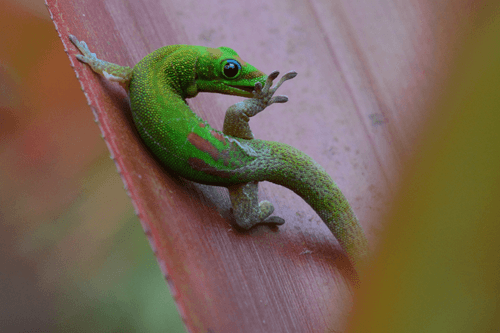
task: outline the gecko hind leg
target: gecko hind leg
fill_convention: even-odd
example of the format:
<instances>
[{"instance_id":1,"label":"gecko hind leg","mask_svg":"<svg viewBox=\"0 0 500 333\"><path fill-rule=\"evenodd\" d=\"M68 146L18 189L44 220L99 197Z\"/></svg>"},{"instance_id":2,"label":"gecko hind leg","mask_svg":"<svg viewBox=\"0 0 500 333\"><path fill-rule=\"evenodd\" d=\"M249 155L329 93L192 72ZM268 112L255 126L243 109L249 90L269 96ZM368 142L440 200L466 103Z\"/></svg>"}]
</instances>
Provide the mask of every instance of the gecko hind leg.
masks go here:
<instances>
[{"instance_id":1,"label":"gecko hind leg","mask_svg":"<svg viewBox=\"0 0 500 333\"><path fill-rule=\"evenodd\" d=\"M258 203L258 182L250 182L247 183L232 185L228 187L230 197L233 209L234 216L236 220L236 224L241 228L247 230L258 224L268 224L281 225L285 223L285 220L277 216L270 216L274 210L274 206L269 201L265 200Z\"/></svg>"},{"instance_id":2,"label":"gecko hind leg","mask_svg":"<svg viewBox=\"0 0 500 333\"><path fill-rule=\"evenodd\" d=\"M89 65L92 69L95 72L102 75L107 79L111 81L118 82L126 87L127 87L132 77L132 68L125 66L121 66L117 64L111 63L97 58L96 54L90 51L87 45L84 41L79 41L74 35L69 35L70 40L78 49L82 54L77 54L76 57L78 60Z\"/></svg>"}]
</instances>

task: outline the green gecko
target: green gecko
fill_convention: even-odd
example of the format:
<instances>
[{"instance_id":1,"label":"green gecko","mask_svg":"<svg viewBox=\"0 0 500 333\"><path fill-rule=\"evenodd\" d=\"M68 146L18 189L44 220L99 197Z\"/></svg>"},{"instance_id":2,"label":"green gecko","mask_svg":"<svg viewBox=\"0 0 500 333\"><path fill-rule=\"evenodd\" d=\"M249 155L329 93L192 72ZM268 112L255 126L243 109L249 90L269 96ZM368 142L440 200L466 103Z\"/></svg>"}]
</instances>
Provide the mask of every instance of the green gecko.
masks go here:
<instances>
[{"instance_id":1,"label":"green gecko","mask_svg":"<svg viewBox=\"0 0 500 333\"><path fill-rule=\"evenodd\" d=\"M315 210L337 239L353 265L358 269L368 256L368 244L362 229L347 200L332 179L320 165L304 153L286 144L255 139L249 127L249 120L271 104L288 102L286 96L273 96L282 83L295 77L297 73L292 71L283 75L276 87L271 85L280 73L276 70L268 76L240 58L236 52L226 47L213 48L187 45L172 45L163 47L147 55L132 68L111 63L98 59L85 44L70 34L69 39L82 52L75 57L109 80L118 82L128 89L133 119L141 138L156 157L166 168L187 179L198 183L228 187L236 224L245 230L261 223L280 225L285 222L281 217L271 216L275 207L268 201L258 202L258 181L269 181L283 186L293 191L301 197ZM214 129L189 108L186 99L194 97L200 92L210 92L240 96L249 98L230 107L226 112L222 133Z\"/></svg>"}]
</instances>

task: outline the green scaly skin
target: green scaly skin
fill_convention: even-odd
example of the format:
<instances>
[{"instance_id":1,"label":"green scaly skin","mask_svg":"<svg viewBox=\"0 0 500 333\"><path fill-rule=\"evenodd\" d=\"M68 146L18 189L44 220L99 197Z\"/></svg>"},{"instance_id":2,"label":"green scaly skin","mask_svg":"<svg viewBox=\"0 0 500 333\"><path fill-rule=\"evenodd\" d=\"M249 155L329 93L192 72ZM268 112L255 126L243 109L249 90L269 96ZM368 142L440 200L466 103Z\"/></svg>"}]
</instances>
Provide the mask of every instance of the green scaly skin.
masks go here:
<instances>
[{"instance_id":1,"label":"green scaly skin","mask_svg":"<svg viewBox=\"0 0 500 333\"><path fill-rule=\"evenodd\" d=\"M287 96L272 96L284 81L295 77L295 72L286 73L276 87L271 88L272 82L280 73L274 72L268 76L242 60L235 51L225 47L217 48L183 45L172 45L161 48L146 56L132 69L100 60L88 50L87 45L70 35L71 40L84 55L77 55L78 59L90 65L92 69L111 80L119 82L129 89L133 119L144 142L164 166L185 178L198 183L228 187L237 224L246 230L259 223L283 224L284 220L275 216L270 216L274 209L271 203L265 201L257 203L257 182L268 181L287 187L305 200L317 213L335 236L355 267L359 268L368 256L368 245L362 229L345 197L332 179L321 166L304 153L286 144L254 139L248 124L249 118L260 112L273 103L287 102ZM200 92L213 92L248 97L253 97L230 107L226 114L223 133L214 129L189 108L185 99L195 97Z\"/></svg>"}]
</instances>

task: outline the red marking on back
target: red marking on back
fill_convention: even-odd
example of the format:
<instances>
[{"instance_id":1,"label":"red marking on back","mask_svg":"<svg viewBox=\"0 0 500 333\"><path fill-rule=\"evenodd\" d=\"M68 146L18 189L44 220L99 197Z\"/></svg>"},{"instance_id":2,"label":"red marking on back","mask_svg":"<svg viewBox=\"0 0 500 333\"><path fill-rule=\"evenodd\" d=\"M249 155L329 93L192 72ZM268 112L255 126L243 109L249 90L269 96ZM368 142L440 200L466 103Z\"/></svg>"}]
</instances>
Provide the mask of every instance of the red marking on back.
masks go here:
<instances>
[{"instance_id":1,"label":"red marking on back","mask_svg":"<svg viewBox=\"0 0 500 333\"><path fill-rule=\"evenodd\" d=\"M224 136L220 133L214 130L211 131L212 136L218 140L225 145L226 144L226 140Z\"/></svg>"},{"instance_id":2,"label":"red marking on back","mask_svg":"<svg viewBox=\"0 0 500 333\"><path fill-rule=\"evenodd\" d=\"M202 128L206 127L206 124L204 123L199 123L199 126Z\"/></svg>"},{"instance_id":3,"label":"red marking on back","mask_svg":"<svg viewBox=\"0 0 500 333\"><path fill-rule=\"evenodd\" d=\"M189 142L199 150L208 153L214 160L218 160L219 158L219 152L216 147L207 140L203 138L197 134L193 132L192 132L188 134L187 138Z\"/></svg>"},{"instance_id":4,"label":"red marking on back","mask_svg":"<svg viewBox=\"0 0 500 333\"><path fill-rule=\"evenodd\" d=\"M188 160L188 164L195 170L200 171L213 176L217 176L223 178L229 178L234 175L234 172L222 170L220 170L210 165L201 159L192 157L191 156Z\"/></svg>"}]
</instances>

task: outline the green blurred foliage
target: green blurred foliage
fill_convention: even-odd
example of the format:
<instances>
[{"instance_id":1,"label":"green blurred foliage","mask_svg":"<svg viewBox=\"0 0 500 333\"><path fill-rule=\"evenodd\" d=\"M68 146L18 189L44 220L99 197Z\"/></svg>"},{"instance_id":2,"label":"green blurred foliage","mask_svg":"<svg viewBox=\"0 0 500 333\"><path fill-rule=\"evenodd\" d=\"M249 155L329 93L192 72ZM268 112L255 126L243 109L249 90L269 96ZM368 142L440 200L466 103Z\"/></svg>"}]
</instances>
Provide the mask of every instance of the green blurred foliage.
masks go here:
<instances>
[{"instance_id":1,"label":"green blurred foliage","mask_svg":"<svg viewBox=\"0 0 500 333\"><path fill-rule=\"evenodd\" d=\"M139 222L133 211L132 206L128 206L116 223L116 227L109 231L107 227L94 230L95 234L102 232L109 232L108 237L97 245L88 257L82 257L70 266L70 270L63 275L56 294L57 326L60 332L184 332L184 326L180 319L174 302ZM81 219L81 212L86 212L94 219L100 220L97 225L114 222L94 214L106 204L107 193L102 193L101 187L110 185L108 179L118 178L115 167L108 157L104 156L93 165L88 177L84 182L82 194L56 222L54 228L65 230L60 236L61 240L75 232L88 217ZM114 209L111 206L104 209ZM56 239L54 245L59 243Z\"/></svg>"},{"instance_id":2,"label":"green blurred foliage","mask_svg":"<svg viewBox=\"0 0 500 333\"><path fill-rule=\"evenodd\" d=\"M451 55L454 69L442 90L435 93L440 97L413 157L408 165L406 176L400 188L379 254L366 277L364 287L359 295L357 311L351 322L351 332L500 332L500 241L500 110L500 3L491 1L485 1L478 5L471 25L457 31L463 38L462 49Z\"/></svg>"}]
</instances>

